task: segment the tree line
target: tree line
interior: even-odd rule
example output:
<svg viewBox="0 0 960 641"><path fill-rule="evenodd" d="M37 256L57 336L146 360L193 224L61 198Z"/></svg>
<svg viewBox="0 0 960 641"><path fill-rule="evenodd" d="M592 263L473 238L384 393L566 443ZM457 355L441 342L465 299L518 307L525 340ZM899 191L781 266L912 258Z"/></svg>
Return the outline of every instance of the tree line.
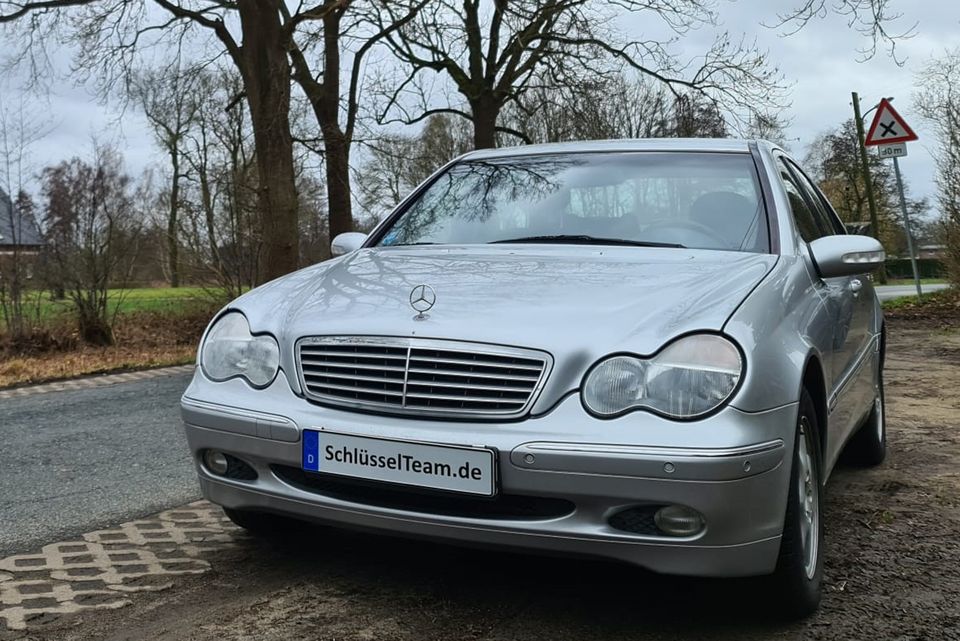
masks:
<svg viewBox="0 0 960 641"><path fill-rule="evenodd" d="M74 67L79 78L95 78L105 93L130 84L145 62L159 58L168 69L188 57L200 68L216 63L228 65L239 79L238 91L223 108L243 103L249 114L257 179L257 205L263 250L258 283L286 274L300 266L296 148L302 141L321 154L327 205L327 227L331 235L354 229L351 153L361 134L361 110L369 106L377 122L414 124L441 113L462 117L470 124L474 148L495 146L501 133L526 141L525 134L504 122L504 112L517 108L533 119L541 107L528 99L536 89L563 90L629 70L642 79L658 83L678 99L702 100L746 123L782 106L783 84L778 70L750 40L722 33L705 49L685 58L676 53L675 42L699 27L717 25L721 16L714 0L325 0L290 4L282 0L1 0L0 15L10 42L19 44L13 57L39 76L49 71L47 53L60 44L76 52ZM836 8L862 29L875 48L879 41L895 48L896 38L887 32L889 0L843 0ZM774 25L792 31L823 13L821 0L798 0L792 11L771 18ZM297 137L290 116L299 108L311 113L320 136ZM617 26L626 15L658 37L628 32Z"/></svg>
<svg viewBox="0 0 960 641"><path fill-rule="evenodd" d="M110 244L141 251L99 257L113 267L106 279L87 274L100 293L70 292L81 316L99 315L101 328L88 331L92 340L110 341L104 304L106 287L145 270L143 255L162 257L156 264L173 287L193 278L215 283L229 296L326 257L329 239L341 232L367 228L409 190L447 160L469 149L526 143L598 138L743 135L776 139L784 136L785 83L775 64L751 40L722 32L703 50L681 55L676 45L693 30L718 24L722 5L712 0L322 0L294 4L276 0L0 0L0 24L16 62L39 86L55 77L49 54L61 46L74 53L71 73L78 81L95 83L101 96L142 112L165 159L163 168L134 182L121 169L119 153L107 145L94 145L90 157L43 169L41 203L36 209L50 238L64 247L63 270L81 273L66 257L88 244L105 247L97 233L110 233ZM889 0L844 0L835 7L861 30L872 48L887 46L894 57L897 40L910 32L890 34ZM54 195L78 188L101 189L89 176L111 183L110 194L124 194L125 207L98 199L90 212L55 204ZM771 26L789 34L822 15L822 1L798 0L791 11L770 18ZM68 227L92 216L81 239ZM122 225L107 211L129 211ZM624 19L644 28L625 30Z"/></svg>

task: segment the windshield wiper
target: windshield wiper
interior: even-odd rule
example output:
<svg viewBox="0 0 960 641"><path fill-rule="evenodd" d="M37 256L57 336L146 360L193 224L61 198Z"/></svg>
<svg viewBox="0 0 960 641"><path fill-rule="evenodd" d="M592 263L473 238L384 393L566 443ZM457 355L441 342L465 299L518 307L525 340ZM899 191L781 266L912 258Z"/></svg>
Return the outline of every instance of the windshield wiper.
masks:
<svg viewBox="0 0 960 641"><path fill-rule="evenodd" d="M600 245L613 245L647 247L678 248L686 248L683 244L673 243L597 237L586 235L541 235L493 241L489 244L516 243L548 243L571 244Z"/></svg>

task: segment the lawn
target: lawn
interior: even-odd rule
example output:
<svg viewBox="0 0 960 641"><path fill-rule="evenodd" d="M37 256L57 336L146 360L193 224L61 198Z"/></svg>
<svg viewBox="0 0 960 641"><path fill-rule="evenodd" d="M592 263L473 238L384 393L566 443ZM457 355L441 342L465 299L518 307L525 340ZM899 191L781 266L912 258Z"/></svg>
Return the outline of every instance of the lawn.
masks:
<svg viewBox="0 0 960 641"><path fill-rule="evenodd" d="M109 310L111 315L115 310L118 316L138 312L185 313L200 307L208 307L214 302L223 298L221 291L215 288L193 287L185 287L175 288L164 287L160 288L117 289L108 291ZM61 300L52 300L49 291L35 291L30 293L24 302L25 314L31 323L35 321L41 324L68 318L74 307L69 297ZM3 321L0 317L0 334L3 329Z"/></svg>
<svg viewBox="0 0 960 641"><path fill-rule="evenodd" d="M924 293L919 301L915 295L904 296L882 302L882 306L887 316L915 319L934 320L956 320L960 315L960 288L951 287L940 291Z"/></svg>
<svg viewBox="0 0 960 641"><path fill-rule="evenodd" d="M941 278L920 278L921 285L936 284L947 284L948 280ZM914 280L910 278L908 279L888 279L886 285L914 285Z"/></svg>

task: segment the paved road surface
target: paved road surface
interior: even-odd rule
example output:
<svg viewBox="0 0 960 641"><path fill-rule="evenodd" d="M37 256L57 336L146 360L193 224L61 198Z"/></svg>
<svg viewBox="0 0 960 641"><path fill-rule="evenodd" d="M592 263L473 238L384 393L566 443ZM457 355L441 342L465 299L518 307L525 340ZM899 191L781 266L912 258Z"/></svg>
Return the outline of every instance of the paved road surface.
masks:
<svg viewBox="0 0 960 641"><path fill-rule="evenodd" d="M90 389L47 393L0 401L0 556L37 549L40 545L124 520L148 514L198 498L199 492L180 423L178 401L189 380L189 375L178 374Z"/></svg>
<svg viewBox="0 0 960 641"><path fill-rule="evenodd" d="M916 296L916 289L914 284L909 285L895 285L877 286L876 289L879 299L883 301L905 296ZM930 293L944 289L949 286L945 284L922 284L921 289L924 294Z"/></svg>

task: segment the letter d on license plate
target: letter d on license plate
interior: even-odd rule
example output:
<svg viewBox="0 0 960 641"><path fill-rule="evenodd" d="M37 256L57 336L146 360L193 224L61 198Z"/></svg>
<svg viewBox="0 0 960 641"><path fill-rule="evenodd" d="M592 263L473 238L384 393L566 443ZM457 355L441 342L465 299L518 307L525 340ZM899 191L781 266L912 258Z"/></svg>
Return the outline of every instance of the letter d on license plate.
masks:
<svg viewBox="0 0 960 641"><path fill-rule="evenodd" d="M354 436L324 431L304 430L303 435L303 470L308 471L477 495L491 496L495 494L495 456L493 450Z"/></svg>

